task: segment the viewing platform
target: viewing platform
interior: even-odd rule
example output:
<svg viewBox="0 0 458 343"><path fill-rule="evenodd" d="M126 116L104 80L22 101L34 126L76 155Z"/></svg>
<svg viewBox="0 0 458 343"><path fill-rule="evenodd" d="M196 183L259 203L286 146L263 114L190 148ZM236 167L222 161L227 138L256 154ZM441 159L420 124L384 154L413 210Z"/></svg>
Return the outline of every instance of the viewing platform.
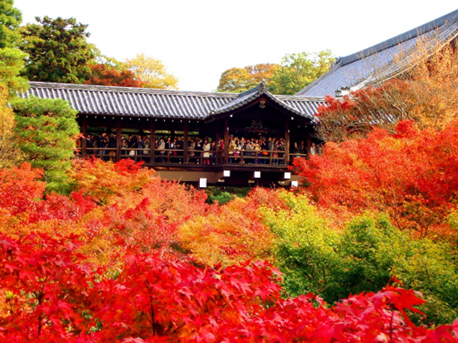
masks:
<svg viewBox="0 0 458 343"><path fill-rule="evenodd" d="M315 114L324 99L299 96L272 95L263 83L241 94L173 91L152 89L30 82L30 88L22 97L34 96L53 99L60 98L68 101L78 112L78 120L83 138L77 143L82 158L93 156L113 162L126 158L144 162L146 166L154 168L162 178L190 183L199 183L204 178L207 184L239 186L258 185L290 185L292 176L288 168L295 157L308 157L315 142L313 136L316 119Z"/></svg>

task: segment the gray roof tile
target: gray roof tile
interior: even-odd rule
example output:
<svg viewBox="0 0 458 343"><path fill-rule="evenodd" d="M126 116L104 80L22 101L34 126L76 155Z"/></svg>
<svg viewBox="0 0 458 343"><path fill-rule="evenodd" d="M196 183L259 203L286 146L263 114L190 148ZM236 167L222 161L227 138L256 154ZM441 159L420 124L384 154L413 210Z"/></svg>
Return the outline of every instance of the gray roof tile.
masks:
<svg viewBox="0 0 458 343"><path fill-rule="evenodd" d="M335 96L335 91L343 87L364 86L370 84L375 84L393 77L403 72L412 66L414 60L417 56L417 43L429 44L429 49L431 53L439 47L458 37L458 9L442 17L369 48L339 59L329 72L300 91L296 95L323 97L327 95Z"/></svg>
<svg viewBox="0 0 458 343"><path fill-rule="evenodd" d="M50 83L44 82L30 82L30 89L20 96L24 98L31 96L54 99L59 98L66 100L81 114L90 115L97 115L106 114L116 116L126 116L201 120L217 113L223 113L234 109L259 96L264 94L280 105L297 114L313 120L317 107L323 103L322 99L291 96L275 96L269 93L265 87L261 85L241 94L225 93L195 92L119 87Z"/></svg>

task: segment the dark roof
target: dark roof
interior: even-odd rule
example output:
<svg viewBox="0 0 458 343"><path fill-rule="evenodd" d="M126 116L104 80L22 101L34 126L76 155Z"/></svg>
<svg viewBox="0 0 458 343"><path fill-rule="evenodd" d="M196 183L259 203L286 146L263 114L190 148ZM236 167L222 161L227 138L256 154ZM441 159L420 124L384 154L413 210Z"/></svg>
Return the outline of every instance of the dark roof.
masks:
<svg viewBox="0 0 458 343"><path fill-rule="evenodd" d="M305 102L303 97L286 96L278 95L274 95L269 92L265 83L263 81L261 84L241 94L236 98L211 112L211 115L217 115L227 113L236 110L236 109L256 100L263 96L268 98L288 111L312 120L315 120L314 113L316 113L317 107L323 103L321 99L315 99L315 101L311 101L308 98Z"/></svg>
<svg viewBox="0 0 458 343"><path fill-rule="evenodd" d="M131 116L140 117L190 119L199 120L205 119L214 114L229 111L254 96L264 94L285 108L292 112L307 118L313 119L318 106L323 103L322 99L292 96L274 96L268 92L265 86L261 85L241 94L163 90L142 88L136 88L67 84L40 82L29 82L31 88L20 96L24 98L31 96L36 96L42 98L60 98L68 101L80 114L91 115Z"/></svg>
<svg viewBox="0 0 458 343"><path fill-rule="evenodd" d="M336 90L347 87L355 87L360 88L369 84L375 84L395 76L411 67L418 51L417 47L420 42L427 47L429 54L458 37L458 10L457 10L430 22L371 47L345 57L339 58L329 72L300 91L295 95L314 96L324 97L328 95L334 96Z"/></svg>

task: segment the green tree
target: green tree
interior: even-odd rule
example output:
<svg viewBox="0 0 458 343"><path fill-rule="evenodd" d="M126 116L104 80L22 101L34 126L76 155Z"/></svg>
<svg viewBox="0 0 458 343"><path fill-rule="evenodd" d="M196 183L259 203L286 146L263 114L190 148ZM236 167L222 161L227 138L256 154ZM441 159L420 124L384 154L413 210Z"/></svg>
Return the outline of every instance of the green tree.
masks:
<svg viewBox="0 0 458 343"><path fill-rule="evenodd" d="M9 92L10 97L14 97L17 91L21 92L28 88L27 80L19 75L24 66L24 59L26 55L18 49L12 48L2 48L0 51L0 84L6 86Z"/></svg>
<svg viewBox="0 0 458 343"><path fill-rule="evenodd" d="M45 173L45 180L47 183L47 191L55 191L61 193L65 193L70 190L69 179L66 173L71 168L71 158L73 157L75 148L75 139L79 133L79 129L76 119L77 111L72 108L69 103L61 99L42 99L34 97L26 99L18 99L12 102L12 105L16 115L16 133L18 141L18 145L25 154L34 167L42 168Z"/></svg>
<svg viewBox="0 0 458 343"><path fill-rule="evenodd" d="M320 295L326 302L333 303L352 294L371 291L376 292L385 287L392 277L396 277L404 287L421 291L428 302L421 309L427 315L426 322L445 323L453 321L458 315L458 266L454 249L450 244L443 242L412 238L407 231L400 231L391 224L387 216L382 214L374 215L367 214L354 218L345 228L343 232L337 232L328 225L317 210L304 195L297 195L283 191L278 196L287 203L288 209L268 207L261 209L266 223L275 236L273 250L276 264L284 274L283 286L288 295L295 296L311 292Z"/></svg>
<svg viewBox="0 0 458 343"><path fill-rule="evenodd" d="M89 62L95 57L92 45L87 42L87 38L90 34L86 32L87 26L77 22L75 18L65 19L60 18L52 19L46 16L43 19L35 17L39 24L27 24L22 30L21 49L29 55L26 66L25 74L30 80L67 83L82 83L90 77L91 73Z"/></svg>
<svg viewBox="0 0 458 343"><path fill-rule="evenodd" d="M454 248L447 243L439 241L435 242L428 239L413 239L408 232L396 229L385 215L379 215L375 218L368 215L355 218L345 230L338 248L339 253L345 262L344 267L334 276L346 294L355 294L359 291L377 291L386 284L391 277L395 277L403 283L403 287L414 289L422 293L427 302L421 309L427 316L427 321L433 321L437 323L445 323L455 319L458 315L458 266L453 252Z"/></svg>
<svg viewBox="0 0 458 343"><path fill-rule="evenodd" d="M340 272L342 261L336 249L339 242L339 235L325 223L318 213L315 207L311 205L306 196L280 191L279 197L284 200L289 208L280 210L268 206L262 210L266 223L277 237L274 243L274 253L277 265L284 274L283 286L289 296L297 296L311 292L315 294L326 295L325 300L331 302L339 299L333 295L339 287L334 276Z"/></svg>
<svg viewBox="0 0 458 343"><path fill-rule="evenodd" d="M265 63L267 64L258 64L251 66L247 66L243 68L232 68L227 70L222 73L217 90L219 92L227 92L240 93L256 86L263 81L265 81L269 87L271 79L276 71L280 66L276 64Z"/></svg>
<svg viewBox="0 0 458 343"><path fill-rule="evenodd" d="M22 16L21 12L17 9L13 7L15 1L11 0L0 0L0 49L7 48L11 48L15 47L18 41L20 36L17 30L22 21Z"/></svg>
<svg viewBox="0 0 458 343"><path fill-rule="evenodd" d="M143 54L138 54L135 58L126 60L125 65L126 68L135 74L137 79L146 82L144 86L145 88L168 89L177 89L178 79L174 76L168 73L166 67L161 61L145 55Z"/></svg>
<svg viewBox="0 0 458 343"><path fill-rule="evenodd" d="M13 0L0 0L0 85L5 85L11 96L15 95L17 91L22 91L26 89L28 85L25 79L18 76L24 65L24 60L26 55L19 50L15 48L19 38L18 28L22 19L21 12L13 7Z"/></svg>
<svg viewBox="0 0 458 343"><path fill-rule="evenodd" d="M330 68L332 63L335 59L330 50L324 50L317 53L305 53L307 52L288 54L282 58L281 68L277 69L271 80L272 82L269 88L273 94L289 94L291 95L296 93L327 72Z"/></svg>

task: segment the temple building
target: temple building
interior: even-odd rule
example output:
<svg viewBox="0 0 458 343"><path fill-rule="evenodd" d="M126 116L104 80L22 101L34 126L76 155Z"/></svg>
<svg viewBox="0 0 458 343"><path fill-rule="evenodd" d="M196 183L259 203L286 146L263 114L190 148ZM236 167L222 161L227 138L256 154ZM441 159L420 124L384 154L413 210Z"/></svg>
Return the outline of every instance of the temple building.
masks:
<svg viewBox="0 0 458 343"><path fill-rule="evenodd" d="M30 88L24 96L35 96L43 98L60 98L68 101L78 112L78 121L84 138L80 145L81 157L95 156L107 160L118 161L123 158L131 158L153 168L164 178L193 183L204 181L208 184L219 184L243 186L254 185L273 185L290 186L292 179L288 168L294 157L306 157L311 151L316 109L323 104L322 99L300 96L272 95L263 83L248 91L240 94L193 92L136 88L30 82ZM92 145L101 134L109 142L101 146ZM132 148L131 140L142 142L140 147Z"/></svg>
<svg viewBox="0 0 458 343"><path fill-rule="evenodd" d="M315 115L318 107L324 105L324 97L328 95L338 97L369 85L376 85L407 71L413 66L418 55L418 45L426 46L425 58L447 44L456 45L458 34L458 10L426 24L359 52L338 59L329 72L306 87L293 96L271 94L264 83L241 94L179 91L39 82L30 82L30 89L22 97L60 98L68 101L78 112L78 120L84 139L80 139L79 152L82 158L93 156L114 162L124 158L131 158L155 169L163 178L197 184L243 186L256 185L289 187L298 183L289 168L294 158L307 157L312 153L316 153L314 131L318 121Z"/></svg>

